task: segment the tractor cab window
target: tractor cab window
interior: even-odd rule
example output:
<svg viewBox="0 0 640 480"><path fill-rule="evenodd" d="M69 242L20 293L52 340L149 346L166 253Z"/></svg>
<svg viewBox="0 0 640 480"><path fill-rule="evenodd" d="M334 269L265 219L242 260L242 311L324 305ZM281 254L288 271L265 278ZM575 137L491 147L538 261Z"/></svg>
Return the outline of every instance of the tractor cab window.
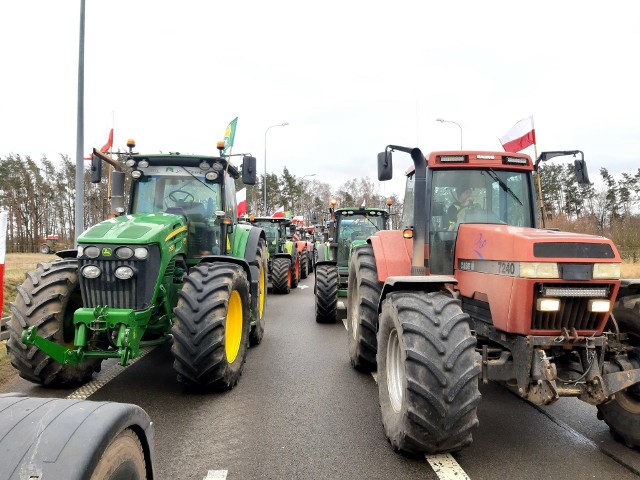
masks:
<svg viewBox="0 0 640 480"><path fill-rule="evenodd" d="M345 212L336 216L337 220L338 244L338 266L347 266L352 242L355 240L365 240L370 236L375 235L377 232L386 228L386 221L383 215L352 213Z"/></svg>
<svg viewBox="0 0 640 480"><path fill-rule="evenodd" d="M530 178L527 173L488 169L479 170L467 169L433 171L431 194L431 214L429 226L430 236L430 269L433 274L453 274L453 250L459 226L463 223L501 224L524 227L534 227Z"/></svg>
<svg viewBox="0 0 640 480"><path fill-rule="evenodd" d="M217 183L206 182L200 169L188 169L181 167L151 167L139 180L134 183L131 206L131 213L147 213L164 212L181 214L187 217L189 225L189 257L200 256L220 251L219 227L217 223L215 212L220 210L222 206L221 193L221 185ZM161 173L157 170L166 170Z"/></svg>
<svg viewBox="0 0 640 480"><path fill-rule="evenodd" d="M267 221L265 222L255 222L254 225L262 229L265 234L270 255L274 255L277 251L277 245L279 238L278 231L279 233L279 224L277 223Z"/></svg>

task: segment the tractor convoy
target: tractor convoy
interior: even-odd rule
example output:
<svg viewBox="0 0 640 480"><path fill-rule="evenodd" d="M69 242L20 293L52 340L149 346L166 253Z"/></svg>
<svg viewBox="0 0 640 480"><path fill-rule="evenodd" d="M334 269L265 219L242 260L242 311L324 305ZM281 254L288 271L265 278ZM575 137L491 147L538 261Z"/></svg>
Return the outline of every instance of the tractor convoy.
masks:
<svg viewBox="0 0 640 480"><path fill-rule="evenodd" d="M345 298L348 356L353 367L362 372L376 372L383 428L394 450L410 455L454 452L469 445L478 422L479 383L499 382L529 403L547 406L562 397L575 397L596 407L615 437L632 447L640 447L640 280L620 280L620 255L608 238L546 229L539 213L534 173L541 161L564 154L582 155L574 162L577 182L589 182L582 152L544 152L535 163L525 154L471 151L434 152L425 157L419 149L390 145L378 157L378 180L392 179L392 151L409 153L414 163L409 167L400 230L390 230L390 209L362 207L329 207L329 218L309 228L288 218L250 217L238 222L234 180L255 185L256 158L243 154L242 169L234 167L220 142L218 156L136 153L131 140L125 163L130 169L131 188L125 206L125 172L113 172L110 196L113 202L111 218L89 228L78 239L78 249L56 251L60 260L41 264L26 277L11 308L7 348L14 368L28 381L54 387L79 386L90 380L105 359L115 358L123 366L142 354L142 348L170 341L177 380L193 391L219 391L233 388L241 376L249 347L262 342L267 291L286 295L314 270L315 322L332 324L338 320L338 298ZM48 422L67 409L65 426L55 430L65 442L90 441L83 457L70 460L63 453L48 472L66 471L65 478L82 478L83 472L117 470L118 462L110 460L114 448L129 452L124 462L138 469L137 478L153 477L153 425L144 411L133 405L80 402L69 408L61 399L45 412L42 399L0 394L0 410L13 411L16 417ZM35 468L46 461L48 450L39 451L25 439L53 436L54 429L32 430L21 432L22 450L13 449L15 464L29 451ZM116 166L111 159L94 151L92 181L100 182L102 160ZM97 409L104 411L102 417L87 415Z"/></svg>
<svg viewBox="0 0 640 480"><path fill-rule="evenodd" d="M349 268L347 310L349 353L352 365L362 371L376 370L383 427L393 449L410 454L451 452L469 445L478 422L479 383L499 382L527 401L541 406L568 395L598 407L598 417L605 421L614 435L630 446L640 447L640 316L640 281L620 281L620 257L613 243L606 238L539 228L532 173L536 167L528 155L500 152L433 152L426 159L419 149L390 145L378 157L379 180L392 178L392 151L409 152L414 164L408 170L401 231L380 231L354 250ZM584 158L575 161L577 181L588 182ZM545 159L565 152L546 152Z"/></svg>

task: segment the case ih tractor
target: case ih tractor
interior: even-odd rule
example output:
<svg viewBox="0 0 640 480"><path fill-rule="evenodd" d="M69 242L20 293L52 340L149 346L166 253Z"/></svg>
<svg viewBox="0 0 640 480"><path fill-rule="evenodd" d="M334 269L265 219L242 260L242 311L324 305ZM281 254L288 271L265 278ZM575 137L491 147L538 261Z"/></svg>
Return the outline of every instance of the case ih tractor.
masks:
<svg viewBox="0 0 640 480"><path fill-rule="evenodd" d="M295 243L300 256L300 278L305 280L312 271L314 267L313 262L313 252L314 244L310 241L311 235L304 225L300 224L296 226L296 231L295 236L292 236L291 240Z"/></svg>
<svg viewBox="0 0 640 480"><path fill-rule="evenodd" d="M342 208L331 211L332 222L329 227L328 242L317 246L318 258L316 264L315 283L314 290L316 298L316 322L321 323L334 323L337 319L337 305L338 297L347 297L347 285L352 249L359 245L364 244L369 236L388 228L389 213L383 209L359 207L361 208Z"/></svg>
<svg viewBox="0 0 640 480"><path fill-rule="evenodd" d="M347 314L349 351L352 365L361 370L378 370L379 399L384 429L394 449L409 453L457 451L472 442L472 431L478 424L476 410L481 398L478 382L498 381L524 399L538 405L550 404L561 397L571 396L594 405L614 435L630 446L640 446L640 281L620 281L620 257L613 243L606 238L537 228L536 201L532 180L533 162L524 154L484 152L434 152L426 159L420 150L390 145L378 158L380 181L392 178L391 151L410 152L414 165L408 172L403 223L405 231L381 231L355 250L350 266ZM588 181L583 158L575 161L578 181Z"/></svg>
<svg viewBox="0 0 640 480"><path fill-rule="evenodd" d="M279 217L258 217L251 219L251 223L265 232L269 251L268 276L273 292L283 294L288 294L292 288L297 288L301 274L301 256L296 243L288 239L288 238L295 229L290 219Z"/></svg>
<svg viewBox="0 0 640 480"><path fill-rule="evenodd" d="M131 168L131 191L127 212L91 227L78 238L78 250L58 252L61 261L41 264L28 275L11 307L10 336L7 346L12 363L22 377L36 383L54 386L85 383L107 358L117 358L122 366L139 355L141 347L161 343L173 337L172 350L178 381L192 388L214 390L233 388L242 372L249 344L258 344L263 337L266 290L267 250L264 232L254 226L236 224L235 179L241 175L222 152L223 145L219 144L220 156L198 156L174 154L143 155L131 152L135 144L131 140L126 165ZM255 157L244 156L242 175L244 183L255 184ZM124 175L114 171L114 190L124 190ZM94 156L92 181L100 180L100 159Z"/></svg>

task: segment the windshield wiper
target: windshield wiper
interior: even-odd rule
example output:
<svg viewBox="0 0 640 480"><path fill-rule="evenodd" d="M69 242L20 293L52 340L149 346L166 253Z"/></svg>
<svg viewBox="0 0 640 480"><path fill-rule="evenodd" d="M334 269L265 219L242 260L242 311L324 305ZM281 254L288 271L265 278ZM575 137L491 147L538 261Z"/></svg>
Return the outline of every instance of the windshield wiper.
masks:
<svg viewBox="0 0 640 480"><path fill-rule="evenodd" d="M523 204L519 198L502 179L499 178L499 177L493 169L489 168L487 172L491 177L493 179L498 182L502 189L508 193L522 206L523 206ZM482 171L483 174L486 171Z"/></svg>
<svg viewBox="0 0 640 480"><path fill-rule="evenodd" d="M380 231L380 228L370 220L368 216L366 217L365 217L367 221L373 225L376 229L378 231Z"/></svg>
<svg viewBox="0 0 640 480"><path fill-rule="evenodd" d="M210 190L215 193L217 193L217 192L204 182L194 175L188 170L183 166L181 166L181 168L199 182L203 185Z"/></svg>

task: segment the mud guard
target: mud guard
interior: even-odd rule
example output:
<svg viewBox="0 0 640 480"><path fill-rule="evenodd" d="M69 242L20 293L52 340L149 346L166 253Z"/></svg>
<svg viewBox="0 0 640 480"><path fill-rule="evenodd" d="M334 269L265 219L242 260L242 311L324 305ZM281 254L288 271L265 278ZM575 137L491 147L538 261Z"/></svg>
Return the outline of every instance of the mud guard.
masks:
<svg viewBox="0 0 640 480"><path fill-rule="evenodd" d="M86 479L93 472L106 448L119 433L129 427L136 433L143 449L148 479L153 478L153 448L154 426L148 415L141 407L131 404L28 397L18 393L0 394L0 424L2 460L2 468L9 478L62 478L72 480Z"/></svg>
<svg viewBox="0 0 640 480"><path fill-rule="evenodd" d="M621 279L621 283L616 300L620 299L620 298L629 296L634 295L640 295L640 279Z"/></svg>
<svg viewBox="0 0 640 480"><path fill-rule="evenodd" d="M381 313L382 303L388 294L395 291L411 291L434 292L441 290L444 285L449 284L457 284L458 282L456 278L446 275L431 275L427 276L389 276L384 283L378 304L378 313Z"/></svg>

